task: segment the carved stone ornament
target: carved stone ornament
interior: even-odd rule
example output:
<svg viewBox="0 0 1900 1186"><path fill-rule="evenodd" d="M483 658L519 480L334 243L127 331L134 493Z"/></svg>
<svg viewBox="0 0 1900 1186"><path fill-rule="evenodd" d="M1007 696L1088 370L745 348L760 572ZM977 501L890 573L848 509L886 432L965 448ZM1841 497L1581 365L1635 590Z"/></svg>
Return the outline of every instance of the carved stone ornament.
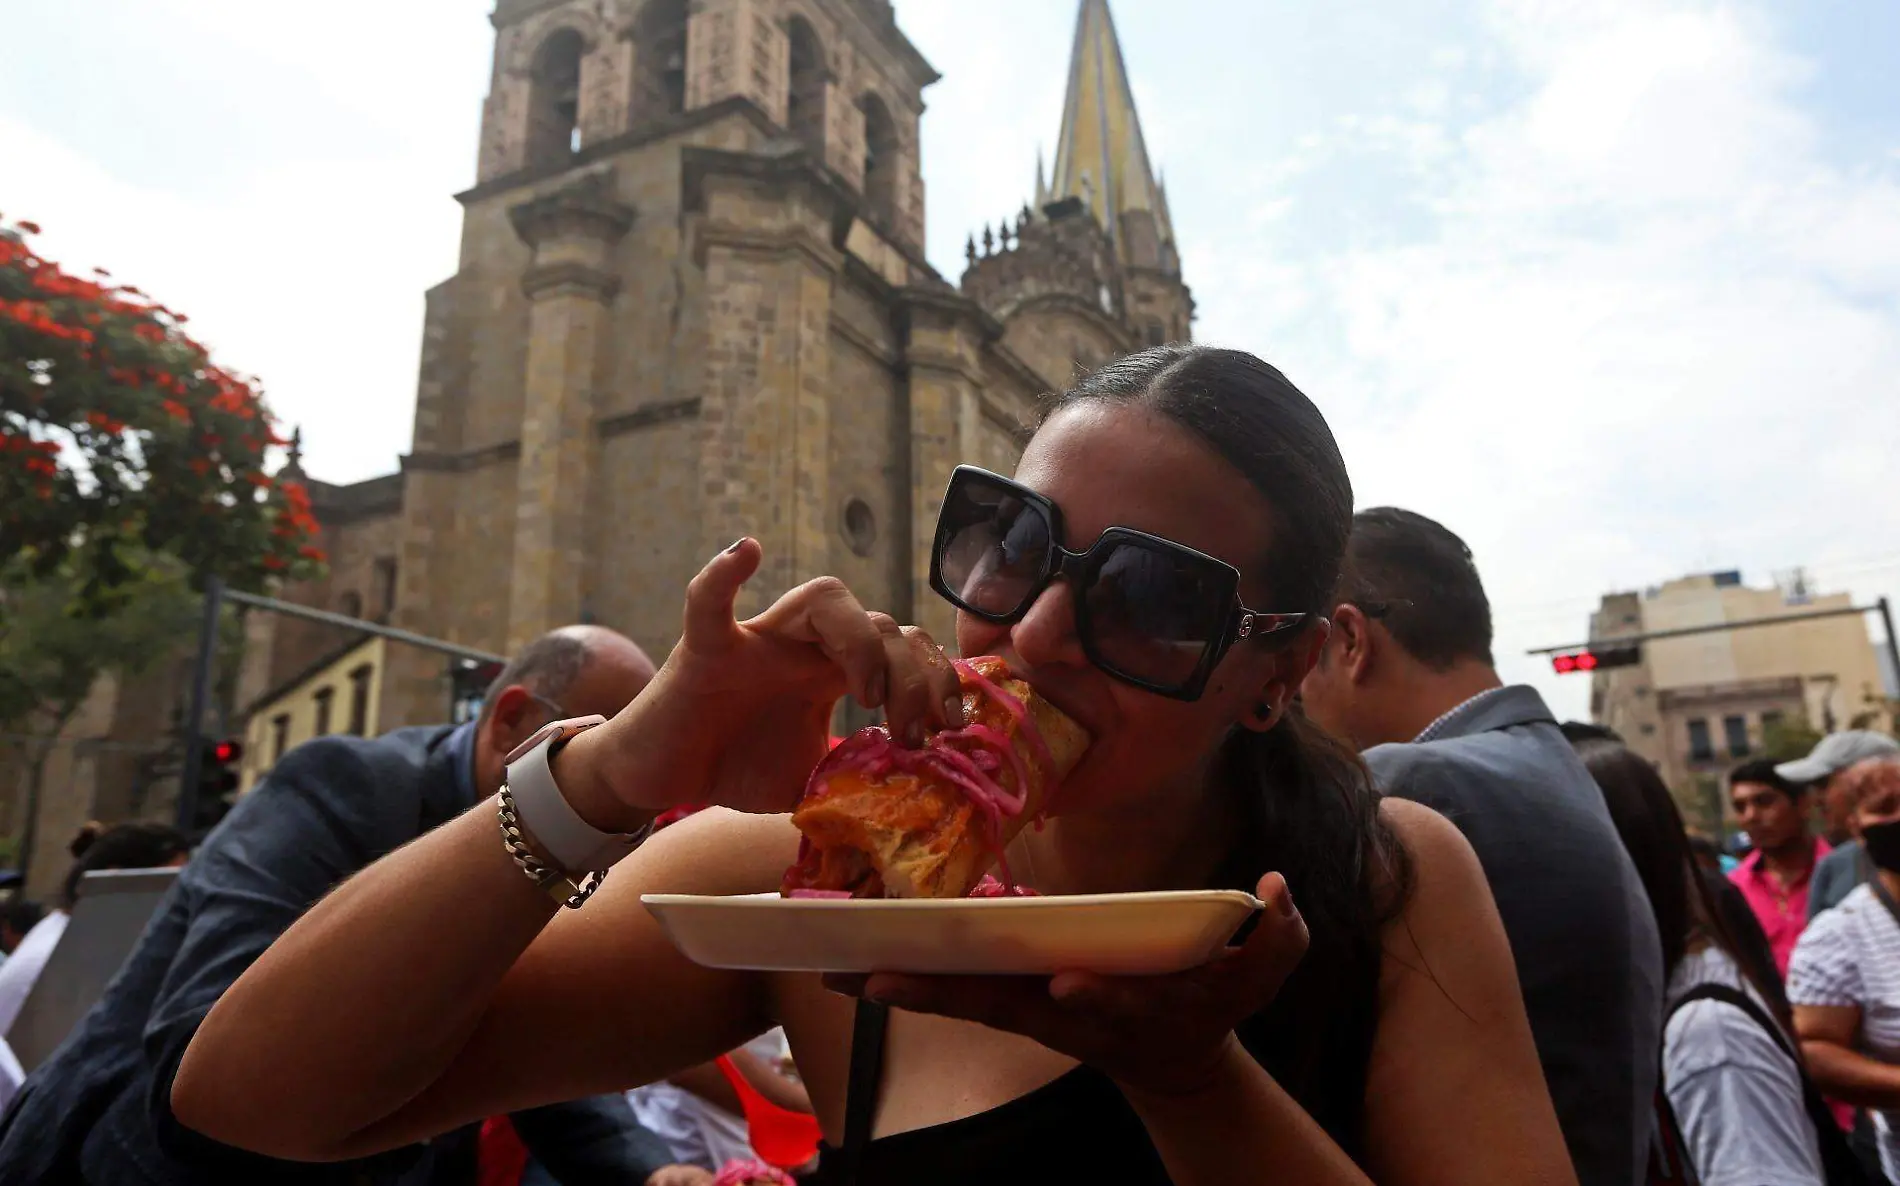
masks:
<svg viewBox="0 0 1900 1186"><path fill-rule="evenodd" d="M597 172L583 177L571 184L516 205L509 212L511 222L519 236L532 248L552 239L570 238L588 238L604 243L616 242L632 225L636 216L635 208L618 198L611 173Z"/></svg>

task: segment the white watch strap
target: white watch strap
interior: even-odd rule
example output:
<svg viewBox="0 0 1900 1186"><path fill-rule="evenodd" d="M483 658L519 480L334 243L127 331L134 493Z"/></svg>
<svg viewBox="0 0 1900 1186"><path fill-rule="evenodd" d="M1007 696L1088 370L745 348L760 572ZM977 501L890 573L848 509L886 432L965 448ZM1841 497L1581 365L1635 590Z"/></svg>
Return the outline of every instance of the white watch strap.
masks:
<svg viewBox="0 0 1900 1186"><path fill-rule="evenodd" d="M634 851L646 837L650 829L631 834L609 833L593 828L576 813L556 784L550 766L550 749L573 734L552 731L538 743L506 766L506 781L521 822L557 867L570 874L604 871Z"/></svg>

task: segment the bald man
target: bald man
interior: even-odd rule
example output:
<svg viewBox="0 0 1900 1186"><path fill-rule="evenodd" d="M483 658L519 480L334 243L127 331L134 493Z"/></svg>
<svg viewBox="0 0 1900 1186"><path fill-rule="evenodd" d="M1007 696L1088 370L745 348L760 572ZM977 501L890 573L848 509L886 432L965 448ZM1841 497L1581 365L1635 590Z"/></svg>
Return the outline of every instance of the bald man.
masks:
<svg viewBox="0 0 1900 1186"><path fill-rule="evenodd" d="M29 1077L0 1126L0 1182L67 1182L101 1186L190 1186L227 1181L373 1183L379 1186L474 1186L477 1133L472 1129L359 1163L322 1167L277 1162L218 1146L178 1126L169 1112L170 1084L185 1046L218 997L307 908L353 872L496 794L508 753L548 721L599 713L610 718L647 684L656 668L638 646L612 630L574 625L546 635L525 647L490 685L480 717L462 725L407 728L373 739L337 735L315 739L286 754L212 833L160 907L122 971L65 1045ZM516 1114L513 1125L534 1155L564 1186L639 1186L671 1160L664 1144L636 1124L623 1096L605 1096ZM448 920L444 925L480 925L479 919Z"/></svg>

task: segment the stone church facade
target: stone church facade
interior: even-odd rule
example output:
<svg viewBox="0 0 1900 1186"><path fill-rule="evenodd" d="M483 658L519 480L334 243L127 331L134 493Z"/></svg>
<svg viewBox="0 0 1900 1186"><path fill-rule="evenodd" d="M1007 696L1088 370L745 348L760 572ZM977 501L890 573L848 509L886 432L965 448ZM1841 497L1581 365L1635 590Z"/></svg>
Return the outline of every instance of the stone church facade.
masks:
<svg viewBox="0 0 1900 1186"><path fill-rule="evenodd" d="M458 272L428 292L412 449L396 474L348 486L310 483L333 567L325 579L286 590L288 598L503 654L560 623L592 620L623 630L660 658L676 640L684 585L710 555L744 534L762 540L766 562L740 609L755 612L787 588L818 574L840 575L866 603L950 637L949 611L927 589L928 546L948 470L961 461L1009 471L1038 400L1089 367L1149 343L1190 338L1192 311L1163 191L1152 170L1106 0L1081 0L1056 163L1014 220L972 234L960 282L947 282L923 258L926 205L920 162L925 89L939 77L875 0L498 0L493 78L484 109L476 185L459 196L464 220ZM255 613L244 687L250 698L285 683L349 640L337 629ZM382 673L380 727L443 719L449 690L441 657L392 646Z"/></svg>

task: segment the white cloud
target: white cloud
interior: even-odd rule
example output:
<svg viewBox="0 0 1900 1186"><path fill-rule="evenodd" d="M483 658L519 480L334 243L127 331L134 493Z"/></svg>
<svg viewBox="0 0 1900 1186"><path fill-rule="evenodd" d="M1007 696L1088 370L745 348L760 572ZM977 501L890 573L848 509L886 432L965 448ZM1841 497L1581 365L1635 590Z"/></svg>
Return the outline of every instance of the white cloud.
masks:
<svg viewBox="0 0 1900 1186"><path fill-rule="evenodd" d="M1528 645L1576 640L1597 591L1639 586L1702 567L1744 566L1759 580L1773 568L1861 551L1900 537L1900 515L1888 488L1900 406L1886 394L1900 365L1900 189L1890 168L1844 171L1819 159L1814 129L1792 98L1808 67L1781 54L1745 11L1711 5L1594 7L1581 24L1514 4L1498 11L1498 28L1532 83L1525 101L1468 129L1425 178L1436 217L1427 233L1400 245L1291 251L1269 224L1239 254L1299 259L1317 305L1335 332L1278 333L1291 368L1332 412L1364 502L1399 502L1441 518L1473 544L1500 612L1500 656L1517 676L1537 675L1572 714L1584 711L1582 683L1556 682L1519 654ZM1196 277L1214 335L1245 339L1225 311L1271 309L1229 278ZM1429 133L1392 140L1417 165ZM1863 594L1882 590L1878 571L1852 581Z"/></svg>
<svg viewBox="0 0 1900 1186"><path fill-rule="evenodd" d="M215 39L216 52L267 61L280 85L252 98L250 115L281 129L281 148L246 160L217 159L218 170L158 180L104 163L114 158L114 128L92 127L64 139L0 109L0 211L42 223L41 251L82 272L97 264L189 316L193 332L226 366L262 376L271 407L283 422L303 425L310 470L324 480L349 481L391 471L410 439L424 290L454 273L460 219L451 194L470 184L483 75L469 63L471 46L485 61L487 36L478 5L462 0L390 6L357 0L329 7L322 19L289 25L279 9L221 0L173 0L167 14L184 37ZM217 153L219 112L184 111L170 125L204 119L180 137L195 150ZM317 125L351 134L299 147L300 134ZM333 148L340 138L355 144L341 154Z"/></svg>

